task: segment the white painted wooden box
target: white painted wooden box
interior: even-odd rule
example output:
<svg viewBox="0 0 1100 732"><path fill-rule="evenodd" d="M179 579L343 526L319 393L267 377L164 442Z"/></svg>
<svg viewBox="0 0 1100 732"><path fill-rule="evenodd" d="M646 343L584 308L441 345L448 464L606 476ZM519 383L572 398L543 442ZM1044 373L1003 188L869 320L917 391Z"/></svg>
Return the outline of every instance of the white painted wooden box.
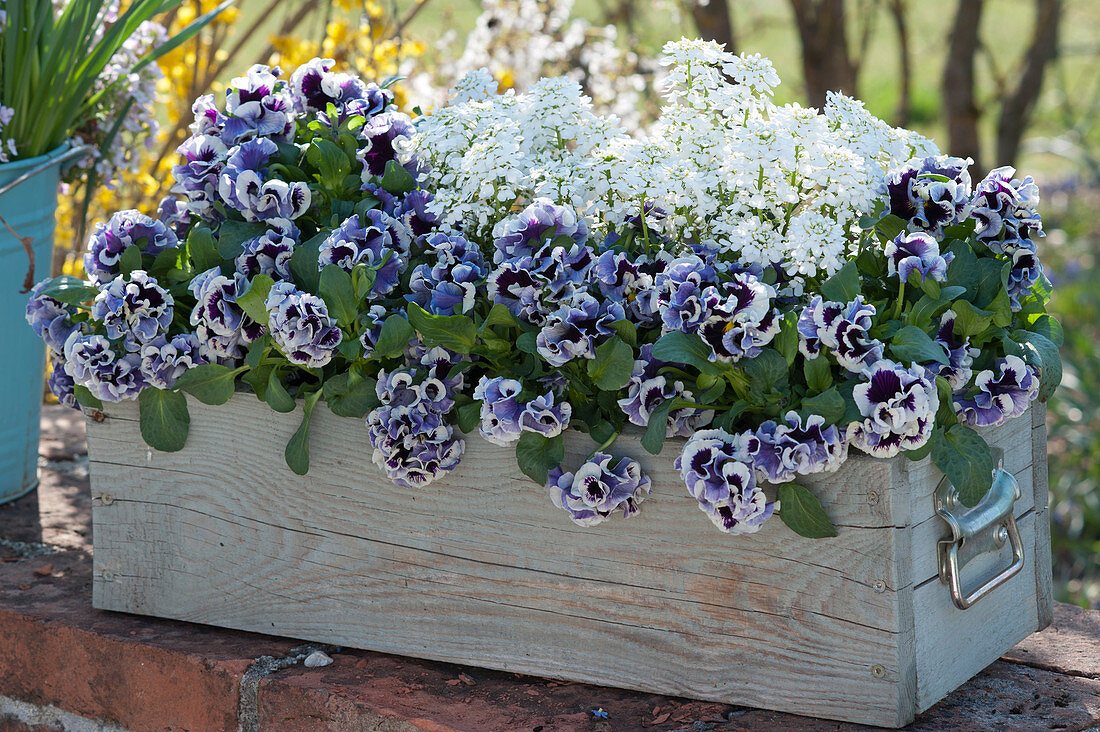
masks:
<svg viewBox="0 0 1100 732"><path fill-rule="evenodd" d="M937 540L948 535L931 498L941 475L929 461L878 460L854 454L837 474L806 479L838 527L837 538L801 539L775 518L754 536L727 536L713 528L672 468L677 440L656 458L622 437L614 450L640 459L655 485L639 516L586 529L574 525L515 465L513 452L471 436L460 468L417 492L394 487L374 464L363 421L336 417L319 404L311 425L311 474L297 477L284 466L283 450L301 415L276 413L250 395L238 394L226 405L211 408L189 398L191 425L188 445L177 454L153 451L140 439L136 403L107 405L103 421L87 423L94 510L94 606L437 660L886 726L903 726L1025 637L1051 622L1051 597L1044 412L1042 406L986 435L1005 450L1006 469L1015 474L1023 493L1014 510L1025 549L1025 569L966 611L955 608L937 573ZM1010 562L1007 549L971 562L962 572L976 578ZM567 464L578 464L593 446L586 435L572 434L567 442Z"/></svg>

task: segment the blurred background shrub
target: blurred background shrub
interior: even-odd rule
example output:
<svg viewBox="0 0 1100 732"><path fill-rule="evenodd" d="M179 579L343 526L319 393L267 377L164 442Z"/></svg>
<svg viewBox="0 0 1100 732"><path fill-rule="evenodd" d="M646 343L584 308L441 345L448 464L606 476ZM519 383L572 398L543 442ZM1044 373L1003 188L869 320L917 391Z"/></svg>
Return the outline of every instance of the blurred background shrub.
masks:
<svg viewBox="0 0 1100 732"><path fill-rule="evenodd" d="M524 89L541 76L567 74L580 81L598 108L642 128L658 112L653 87L661 75L653 60L665 41L684 35L712 38L739 52L760 52L773 60L783 80L776 99L819 106L827 89L841 89L862 98L877 116L935 137L943 151L974 158L977 178L992 166L1013 165L1041 181L1046 237L1044 259L1057 286L1051 308L1065 326L1065 381L1049 406L1051 507L1057 599L1100 608L1100 290L1093 281L1100 236L1100 4L1094 0L966 0L932 3L915 0L540 0L240 0L193 40L162 59L155 106L160 131L146 144L129 149L127 163L96 196L85 220L75 203L65 198L59 213L55 270L79 275L79 257L87 224L125 207L152 212L170 187L174 152L191 120L190 102L201 93L221 94L225 83L253 63L280 64L285 72L314 56L334 58L339 68L379 81L399 75L398 102L413 115L443 102L450 84L468 70L487 67L503 88ZM217 5L217 0L191 0L160 21L172 32Z"/></svg>

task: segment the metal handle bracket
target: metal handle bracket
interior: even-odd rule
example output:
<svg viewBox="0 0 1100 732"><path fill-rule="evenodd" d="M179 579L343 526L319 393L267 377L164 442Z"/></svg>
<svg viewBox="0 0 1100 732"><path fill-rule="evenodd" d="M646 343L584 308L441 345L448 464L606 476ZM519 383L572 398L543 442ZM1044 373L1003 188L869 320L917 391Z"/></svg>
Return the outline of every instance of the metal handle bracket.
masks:
<svg viewBox="0 0 1100 732"><path fill-rule="evenodd" d="M961 610L967 609L1018 573L1024 566L1023 546L1014 517L1014 503L1022 495L1015 477L1003 469L1003 450L994 450L998 465L994 471L991 489L975 507L967 508L960 503L957 491L945 476L941 481L934 495L935 511L951 528L951 538L939 541L937 546L939 575L941 582L948 586L953 603ZM966 594L962 590L961 569L973 559L983 554L1000 550L1008 542L1014 558L1008 566L980 583L977 588Z"/></svg>

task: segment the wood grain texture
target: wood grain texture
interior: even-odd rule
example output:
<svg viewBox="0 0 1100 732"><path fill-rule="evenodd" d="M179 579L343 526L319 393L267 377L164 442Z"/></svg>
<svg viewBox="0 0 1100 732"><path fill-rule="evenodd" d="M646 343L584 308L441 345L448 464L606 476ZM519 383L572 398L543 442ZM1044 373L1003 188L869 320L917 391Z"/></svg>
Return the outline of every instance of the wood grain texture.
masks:
<svg viewBox="0 0 1100 732"><path fill-rule="evenodd" d="M1025 556L1024 569L967 610L960 610L953 605L946 587L936 577L914 589L915 644L917 664L917 711L924 711L997 659L1006 651L1037 630L1037 601L1035 589L1035 562L1029 551ZM974 559L963 568L964 578L990 576L1011 562L1011 552L1007 546L998 553L991 553ZM1034 544L1036 529L1036 513L1030 511L1017 522L1025 548L1029 550Z"/></svg>
<svg viewBox="0 0 1100 732"><path fill-rule="evenodd" d="M1050 535L1047 446L1046 411L1046 404L1036 404L1032 409L1033 437L1033 476L1036 516L1035 549L1037 610L1038 616L1038 631L1048 627L1053 621L1054 602L1052 580L1051 542Z"/></svg>
<svg viewBox="0 0 1100 732"><path fill-rule="evenodd" d="M680 446L671 440L662 456L650 456L628 435L612 451L638 458L654 482L654 491L637 517L586 529L573 525L540 488L520 476L511 451L471 437L461 466L442 480L414 491L394 487L372 463L363 422L336 417L319 404L313 418L310 475L297 477L283 465L282 448L297 427L301 414L277 414L250 395L238 395L227 405L212 408L189 399L191 433L184 451L168 454L149 450L140 439L135 404L107 405L105 422L87 425L93 493L110 496L95 507L95 606L453 662L890 726L911 720L919 702L918 600L912 558L918 549L909 522L917 504L910 495L930 488L912 485L897 463L854 455L838 473L805 480L839 525L834 539L806 540L773 519L756 535L731 537L714 530L671 467ZM566 463L575 466L595 447L586 435L569 434Z"/></svg>

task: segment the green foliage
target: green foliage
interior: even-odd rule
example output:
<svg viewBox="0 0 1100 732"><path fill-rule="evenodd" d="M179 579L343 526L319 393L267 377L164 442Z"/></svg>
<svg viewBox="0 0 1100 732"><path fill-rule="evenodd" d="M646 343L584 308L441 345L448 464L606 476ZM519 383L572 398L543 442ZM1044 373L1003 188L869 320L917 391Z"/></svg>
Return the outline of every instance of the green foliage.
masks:
<svg viewBox="0 0 1100 732"><path fill-rule="evenodd" d="M234 392L234 384L236 376L248 368L244 367L234 370L218 364L203 364L192 368L182 374L175 384L175 388L187 392L203 403L213 405L223 404L229 401Z"/></svg>
<svg viewBox="0 0 1100 732"><path fill-rule="evenodd" d="M992 485L993 460L988 443L974 430L962 424L956 424L947 429L938 429L934 431L931 442L931 456L934 463L949 480L958 492L960 501L967 506L974 506L979 502Z"/></svg>
<svg viewBox="0 0 1100 732"><path fill-rule="evenodd" d="M185 397L178 392L149 388L142 390L138 398L139 408L139 426L142 437L149 446L164 452L173 452L181 450L187 441L190 419Z"/></svg>
<svg viewBox="0 0 1100 732"><path fill-rule="evenodd" d="M546 485L548 471L561 463L564 458L564 439L562 435L550 438L534 432L524 432L516 443L516 453L517 463L521 471L539 485Z"/></svg>
<svg viewBox="0 0 1100 732"><path fill-rule="evenodd" d="M309 448L309 439L311 418L316 405L321 396L322 392L319 390L305 395L303 401L303 416L300 425L286 446L284 453L286 463L291 470L299 475L305 475L308 471L310 463Z"/></svg>
<svg viewBox="0 0 1100 732"><path fill-rule="evenodd" d="M807 538L824 538L837 536L837 531L825 512L816 496L803 486L796 483L789 483L778 486L777 497L780 503L779 515L783 522L795 533Z"/></svg>
<svg viewBox="0 0 1100 732"><path fill-rule="evenodd" d="M616 391L626 385L629 380L634 364L634 355L633 350L621 337L615 336L596 348L596 358L587 362L587 373L597 387L606 391Z"/></svg>

